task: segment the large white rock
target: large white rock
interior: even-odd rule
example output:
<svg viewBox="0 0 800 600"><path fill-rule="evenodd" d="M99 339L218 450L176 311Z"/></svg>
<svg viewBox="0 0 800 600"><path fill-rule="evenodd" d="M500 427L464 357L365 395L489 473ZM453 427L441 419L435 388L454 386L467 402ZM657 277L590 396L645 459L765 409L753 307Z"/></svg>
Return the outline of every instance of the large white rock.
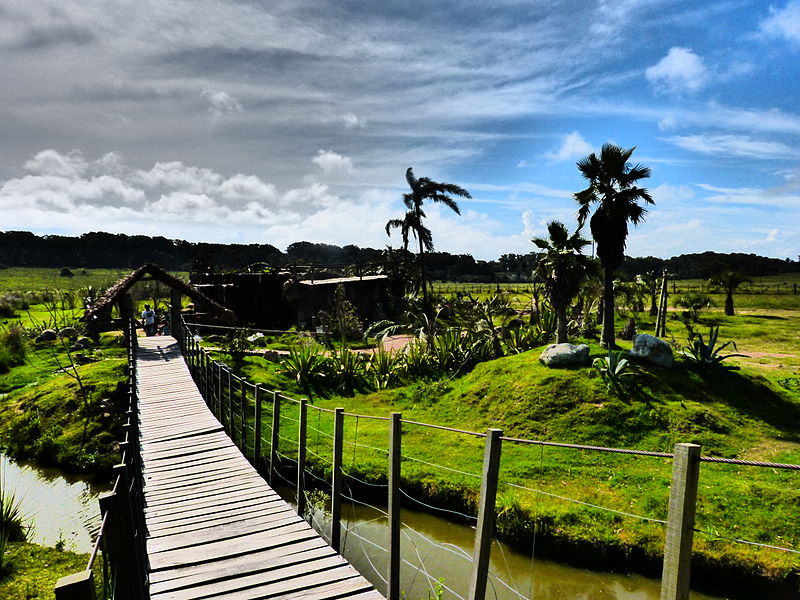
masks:
<svg viewBox="0 0 800 600"><path fill-rule="evenodd" d="M576 345L567 343L549 345L542 353L539 360L546 366L553 367L588 366L590 362L589 357L589 347L585 344Z"/></svg>
<svg viewBox="0 0 800 600"><path fill-rule="evenodd" d="M672 349L666 341L648 334L639 334L633 337L633 347L629 354L630 357L649 362L655 365L668 368L673 366L674 360Z"/></svg>

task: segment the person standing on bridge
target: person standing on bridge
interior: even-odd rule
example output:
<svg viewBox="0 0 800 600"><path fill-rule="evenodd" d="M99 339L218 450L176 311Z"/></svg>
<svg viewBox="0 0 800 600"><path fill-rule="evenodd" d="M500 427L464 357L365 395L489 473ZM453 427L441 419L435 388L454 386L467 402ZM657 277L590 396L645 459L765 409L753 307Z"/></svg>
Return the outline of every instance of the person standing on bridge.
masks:
<svg viewBox="0 0 800 600"><path fill-rule="evenodd" d="M145 309L141 314L144 330L146 336L154 336L156 327L155 320L156 316L155 311L151 310L149 304L145 304Z"/></svg>

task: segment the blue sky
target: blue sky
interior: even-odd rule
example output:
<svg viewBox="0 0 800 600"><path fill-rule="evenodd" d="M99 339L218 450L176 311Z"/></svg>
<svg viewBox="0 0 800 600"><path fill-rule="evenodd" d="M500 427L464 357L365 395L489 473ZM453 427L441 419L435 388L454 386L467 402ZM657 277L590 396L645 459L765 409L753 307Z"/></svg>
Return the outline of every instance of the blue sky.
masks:
<svg viewBox="0 0 800 600"><path fill-rule="evenodd" d="M0 140L0 228L71 235L100 230L202 241L271 243L282 249L298 240L377 247L401 243L383 232L386 220L403 215L404 170L467 187L474 199L461 201L462 217L433 205L427 210L437 249L490 259L506 252L533 252L531 237L544 235L546 222L556 218L574 227L576 206L571 195L585 186L574 163L606 142L637 148L632 159L653 169L645 183L656 201L645 223L630 232L628 254L667 257L694 251L747 252L796 260L800 244L800 0L692 2L638 0L543 2L426 2L153 0L149 2L41 0L0 3Z"/></svg>

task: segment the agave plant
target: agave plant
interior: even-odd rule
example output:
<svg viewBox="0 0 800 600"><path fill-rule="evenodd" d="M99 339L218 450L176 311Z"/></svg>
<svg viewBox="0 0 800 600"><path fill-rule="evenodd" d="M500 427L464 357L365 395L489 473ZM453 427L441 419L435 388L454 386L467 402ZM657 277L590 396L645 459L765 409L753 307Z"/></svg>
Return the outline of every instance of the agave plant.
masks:
<svg viewBox="0 0 800 600"><path fill-rule="evenodd" d="M341 348L330 355L328 361L332 382L338 391L344 394L349 395L364 388L366 383L366 373L365 364L361 357L356 353L345 348Z"/></svg>
<svg viewBox="0 0 800 600"><path fill-rule="evenodd" d="M25 539L24 517L20 500L10 491L6 489L4 477L0 468L0 573L7 571L10 565L10 560L7 553L9 543L13 541L20 541Z"/></svg>
<svg viewBox="0 0 800 600"><path fill-rule="evenodd" d="M379 347L370 357L366 365L366 373L368 378L374 387L379 390L388 388L401 380L405 371L405 366L400 353L394 353Z"/></svg>
<svg viewBox="0 0 800 600"><path fill-rule="evenodd" d="M318 345L298 344L290 349L289 353L281 362L278 372L293 377L305 394L311 397L313 392L319 394L324 392L326 383L330 378L331 369L330 364L330 359L324 355L324 349Z"/></svg>
<svg viewBox="0 0 800 600"><path fill-rule="evenodd" d="M711 326L707 344L701 334L697 334L688 346L685 347L683 353L686 358L697 365L704 368L722 366L721 363L725 360L732 357L747 357L748 355L738 353L722 354L722 350L731 345L738 351L735 342L732 340L718 346L719 326Z"/></svg>
<svg viewBox="0 0 800 600"><path fill-rule="evenodd" d="M593 361L592 365L600 374L609 391L620 393L624 392L635 376L630 363L624 356L624 352L609 350L608 355L602 358L597 358Z"/></svg>

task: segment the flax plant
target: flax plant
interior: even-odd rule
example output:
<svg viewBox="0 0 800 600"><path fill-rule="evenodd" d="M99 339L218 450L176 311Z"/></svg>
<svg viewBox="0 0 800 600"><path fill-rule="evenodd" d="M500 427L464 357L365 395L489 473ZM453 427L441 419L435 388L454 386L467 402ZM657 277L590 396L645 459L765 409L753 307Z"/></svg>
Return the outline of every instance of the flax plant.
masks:
<svg viewBox="0 0 800 600"><path fill-rule="evenodd" d="M25 540L24 517L20 501L13 492L7 489L1 463L0 466L0 575L6 573L11 565L8 549L10 542Z"/></svg>

